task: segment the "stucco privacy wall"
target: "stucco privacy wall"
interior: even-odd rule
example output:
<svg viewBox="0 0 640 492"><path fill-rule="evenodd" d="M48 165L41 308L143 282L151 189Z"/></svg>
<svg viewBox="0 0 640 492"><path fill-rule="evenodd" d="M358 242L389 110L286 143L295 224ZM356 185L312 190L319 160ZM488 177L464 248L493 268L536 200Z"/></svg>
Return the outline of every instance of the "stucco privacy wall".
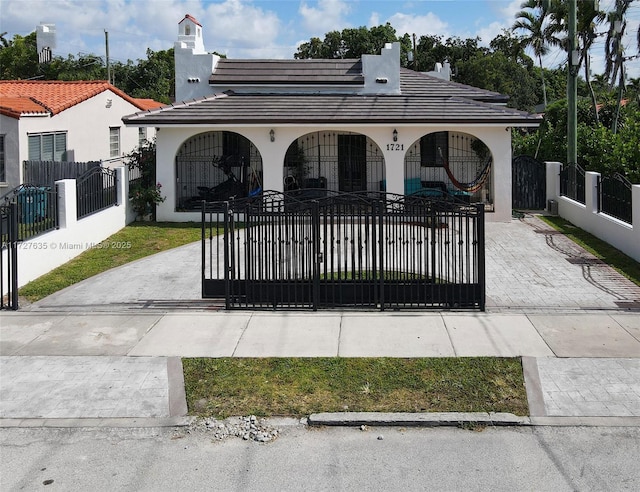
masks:
<svg viewBox="0 0 640 492"><path fill-rule="evenodd" d="M488 146L493 156L493 178L495 212L485 214L488 221L511 221L511 131L503 126L443 125L370 127L354 126L327 127L323 126L215 127L206 126L174 128L162 128L158 130L157 149L157 178L167 199L157 207L157 221L199 221L201 217L198 212L175 212L176 178L175 157L180 146L191 137L199 133L211 131L231 131L239 133L252 141L261 155L263 163L263 190L283 191L284 158L287 149L294 140L308 133L317 131L356 132L367 136L378 145L385 159L385 177L387 181L387 191L391 193L404 194L404 157L411 145L423 135L436 131L451 131L467 133L480 139ZM404 145L404 151L387 150L387 145L392 143ZM398 142L393 142L392 133L395 128L398 132ZM273 127L275 138L271 143L269 133Z"/></svg>
<svg viewBox="0 0 640 492"><path fill-rule="evenodd" d="M78 220L76 208L76 180L58 180L58 195L59 229L20 243L18 254L18 283L20 287L61 265L92 247L97 245L135 219L128 202L128 184L125 167L120 167L116 169L117 183L117 205ZM7 264L7 250L3 249L3 264ZM110 248L117 245L104 244L101 246ZM5 293L9 286L3 285ZM2 282L6 281L4 274Z"/></svg>
<svg viewBox="0 0 640 492"><path fill-rule="evenodd" d="M598 213L598 181L601 173L585 172L585 205L564 196L560 196L560 179L559 175L563 165L557 162L546 162L547 200L556 200L558 204L558 215L575 225L608 243L637 261L640 261L640 185L632 185L632 211L633 223L629 224L615 218L602 213Z"/></svg>

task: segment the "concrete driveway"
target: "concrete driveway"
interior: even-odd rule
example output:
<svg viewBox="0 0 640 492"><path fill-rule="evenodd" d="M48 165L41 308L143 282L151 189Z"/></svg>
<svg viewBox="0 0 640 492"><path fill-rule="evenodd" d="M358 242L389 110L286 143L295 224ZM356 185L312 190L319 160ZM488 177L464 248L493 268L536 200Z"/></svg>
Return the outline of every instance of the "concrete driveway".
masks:
<svg viewBox="0 0 640 492"><path fill-rule="evenodd" d="M640 309L640 288L534 216L528 216L506 223L486 223L487 312L571 312L589 310L620 310ZM165 311L187 308L208 310L221 308L224 304L218 300L202 300L201 295L201 255L199 242L154 255L100 274L52 295L23 309L34 311L117 311L137 309L159 309Z"/></svg>

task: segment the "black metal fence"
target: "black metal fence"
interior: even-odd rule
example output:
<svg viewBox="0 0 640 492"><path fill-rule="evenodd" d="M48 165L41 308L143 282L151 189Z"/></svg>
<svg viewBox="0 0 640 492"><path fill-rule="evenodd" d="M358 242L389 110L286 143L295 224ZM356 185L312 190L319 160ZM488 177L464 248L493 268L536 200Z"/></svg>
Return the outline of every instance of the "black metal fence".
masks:
<svg viewBox="0 0 640 492"><path fill-rule="evenodd" d="M76 181L77 217L79 219L87 216L117 204L117 198L116 175L115 171L107 168L95 168L90 170L82 176Z"/></svg>
<svg viewBox="0 0 640 492"><path fill-rule="evenodd" d="M15 203L17 207L17 224L16 241L23 241L58 228L58 215L57 190L55 186L52 188L28 184L24 184L15 188L3 196L3 205L7 205L10 203ZM4 223L3 225L3 235L4 233Z"/></svg>
<svg viewBox="0 0 640 492"><path fill-rule="evenodd" d="M545 164L529 156L524 155L515 157L512 161L512 206L514 209L535 210L543 210L546 206L546 171Z"/></svg>
<svg viewBox="0 0 640 492"><path fill-rule="evenodd" d="M138 167L126 166L127 172L127 178L129 183L129 187L130 191L134 187L143 185L143 175L141 169Z"/></svg>
<svg viewBox="0 0 640 492"><path fill-rule="evenodd" d="M0 239L1 243L0 270L0 309L18 310L18 265L17 261L18 245L18 204L14 201L0 204Z"/></svg>
<svg viewBox="0 0 640 492"><path fill-rule="evenodd" d="M38 186L43 186L53 188L56 181L64 179L76 179L92 169L101 167L101 161L77 162L39 161L23 161L23 181Z"/></svg>
<svg viewBox="0 0 640 492"><path fill-rule="evenodd" d="M287 194L269 192L258 198L202 204L202 276L203 298L225 298L227 308L286 308L317 309L337 307L388 309L485 309L484 205L470 205L452 198L442 199L397 196L382 193L340 194L329 192L326 198L303 200Z"/></svg>
<svg viewBox="0 0 640 492"><path fill-rule="evenodd" d="M604 177L600 177L598 181L598 212L607 214L630 224L632 223L632 183L619 173L617 173L612 176Z"/></svg>
<svg viewBox="0 0 640 492"><path fill-rule="evenodd" d="M568 164L561 169L560 174L560 195L570 198L580 203L585 204L585 170L578 164Z"/></svg>

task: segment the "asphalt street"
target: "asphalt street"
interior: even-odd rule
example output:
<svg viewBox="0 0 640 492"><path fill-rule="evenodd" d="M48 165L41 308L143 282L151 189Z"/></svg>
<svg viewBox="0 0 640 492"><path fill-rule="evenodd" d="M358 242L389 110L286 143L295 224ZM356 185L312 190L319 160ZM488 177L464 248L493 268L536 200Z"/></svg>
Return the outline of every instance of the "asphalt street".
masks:
<svg viewBox="0 0 640 492"><path fill-rule="evenodd" d="M198 490L243 491L415 491L433 490L444 491L479 490L504 491L635 491L640 489L640 428L525 427L465 429L435 428L310 428L300 425L284 426L279 438L267 445L235 438L216 442L208 431L188 433L186 429L157 428L137 429L100 429L82 428L60 429L0 429L0 442L3 452L0 468L2 491L35 490L154 491Z"/></svg>

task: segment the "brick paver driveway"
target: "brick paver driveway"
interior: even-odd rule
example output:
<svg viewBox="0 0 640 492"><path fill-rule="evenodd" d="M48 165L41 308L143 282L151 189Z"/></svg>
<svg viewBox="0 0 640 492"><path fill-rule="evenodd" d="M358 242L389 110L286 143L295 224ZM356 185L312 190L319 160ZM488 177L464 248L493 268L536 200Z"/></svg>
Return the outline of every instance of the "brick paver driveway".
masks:
<svg viewBox="0 0 640 492"><path fill-rule="evenodd" d="M640 288L563 235L558 233L537 217L528 215L521 219L515 219L510 223L487 223L486 234L487 309L491 311L502 310L583 310L640 308Z"/></svg>
<svg viewBox="0 0 640 492"><path fill-rule="evenodd" d="M515 219L508 223L486 223L487 312L511 311L522 312L593 310L617 310L640 306L640 288L623 277L562 235L557 233L535 216L527 216L523 219ZM217 303L201 299L201 256L199 242L161 253L98 275L40 301L25 309L38 310L49 309L106 311L137 308L207 307Z"/></svg>

